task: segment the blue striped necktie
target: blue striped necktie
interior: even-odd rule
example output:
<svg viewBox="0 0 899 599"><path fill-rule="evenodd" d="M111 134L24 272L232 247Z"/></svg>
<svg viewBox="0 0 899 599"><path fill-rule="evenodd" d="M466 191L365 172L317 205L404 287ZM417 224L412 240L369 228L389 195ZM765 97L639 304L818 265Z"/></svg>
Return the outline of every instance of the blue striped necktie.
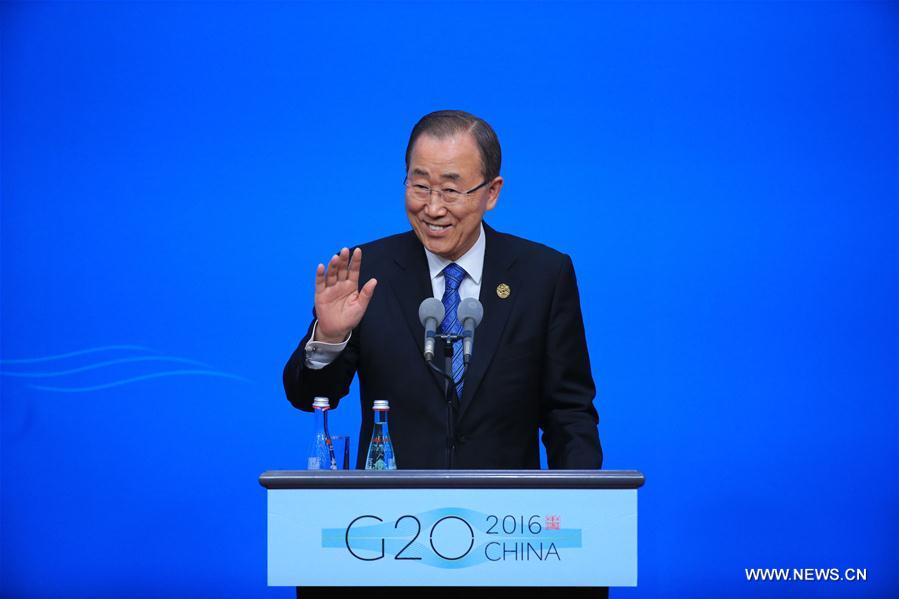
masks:
<svg viewBox="0 0 899 599"><path fill-rule="evenodd" d="M443 271L445 283L445 289L442 300L445 310L445 316L439 331L444 334L462 335L463 328L458 319L457 310L460 302L459 287L466 274L465 270L455 263L450 263ZM455 382L458 396L461 400L463 384L461 380L463 369L463 361L462 340L453 343L453 378Z"/></svg>

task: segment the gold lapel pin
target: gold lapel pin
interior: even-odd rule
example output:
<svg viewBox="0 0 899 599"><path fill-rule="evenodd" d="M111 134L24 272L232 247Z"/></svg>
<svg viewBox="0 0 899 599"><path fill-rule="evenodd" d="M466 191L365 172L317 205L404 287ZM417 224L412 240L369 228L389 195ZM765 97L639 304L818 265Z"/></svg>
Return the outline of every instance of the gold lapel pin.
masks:
<svg viewBox="0 0 899 599"><path fill-rule="evenodd" d="M496 287L496 292L499 298L504 299L508 298L511 293L511 288L505 283L501 283Z"/></svg>

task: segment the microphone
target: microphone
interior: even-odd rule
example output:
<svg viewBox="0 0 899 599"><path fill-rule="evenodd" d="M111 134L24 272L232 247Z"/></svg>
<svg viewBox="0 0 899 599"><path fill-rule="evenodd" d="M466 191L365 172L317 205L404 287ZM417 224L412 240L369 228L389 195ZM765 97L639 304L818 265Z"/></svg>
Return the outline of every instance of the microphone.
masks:
<svg viewBox="0 0 899 599"><path fill-rule="evenodd" d="M443 320L445 315L445 309L441 301L435 298L431 297L422 301L419 308L419 319L425 330L424 349L424 357L427 362L432 362L435 352L435 334L437 328Z"/></svg>
<svg viewBox="0 0 899 599"><path fill-rule="evenodd" d="M463 364L467 366L470 360L472 352L474 334L474 330L480 323L483 317L483 308L481 303L477 300L473 298L466 298L460 301L457 312L458 319L463 327Z"/></svg>

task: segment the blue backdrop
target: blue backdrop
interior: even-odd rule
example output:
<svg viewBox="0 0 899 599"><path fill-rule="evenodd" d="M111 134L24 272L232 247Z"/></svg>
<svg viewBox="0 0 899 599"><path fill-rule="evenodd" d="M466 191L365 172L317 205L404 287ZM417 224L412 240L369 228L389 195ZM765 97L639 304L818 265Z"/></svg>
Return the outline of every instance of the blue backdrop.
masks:
<svg viewBox="0 0 899 599"><path fill-rule="evenodd" d="M892 596L899 595L897 433L897 8L894 2L516 4L508 3L26 3L2 4L2 492L2 593L7 596L290 596L291 590L265 587L265 493L255 480L262 470L301 467L312 418L287 404L280 384L281 367L306 329L311 313L314 267L338 248L407 229L402 196L403 154L410 127L425 112L442 108L468 109L492 122L503 144L505 188L489 222L498 229L540 241L572 254L581 291L607 468L638 468L648 477L640 496L640 586L612 596ZM864 583L747 583L744 567L868 568ZM359 410L356 392L334 414L335 428L358 435Z"/></svg>

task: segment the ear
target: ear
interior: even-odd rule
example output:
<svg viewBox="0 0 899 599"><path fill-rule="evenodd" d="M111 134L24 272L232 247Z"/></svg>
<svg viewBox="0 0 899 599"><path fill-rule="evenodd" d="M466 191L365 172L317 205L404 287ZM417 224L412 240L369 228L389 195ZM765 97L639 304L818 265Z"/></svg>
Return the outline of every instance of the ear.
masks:
<svg viewBox="0 0 899 599"><path fill-rule="evenodd" d="M492 210L495 206L498 200L499 195L504 182L502 177L498 176L488 185L488 196L486 206L486 211Z"/></svg>

